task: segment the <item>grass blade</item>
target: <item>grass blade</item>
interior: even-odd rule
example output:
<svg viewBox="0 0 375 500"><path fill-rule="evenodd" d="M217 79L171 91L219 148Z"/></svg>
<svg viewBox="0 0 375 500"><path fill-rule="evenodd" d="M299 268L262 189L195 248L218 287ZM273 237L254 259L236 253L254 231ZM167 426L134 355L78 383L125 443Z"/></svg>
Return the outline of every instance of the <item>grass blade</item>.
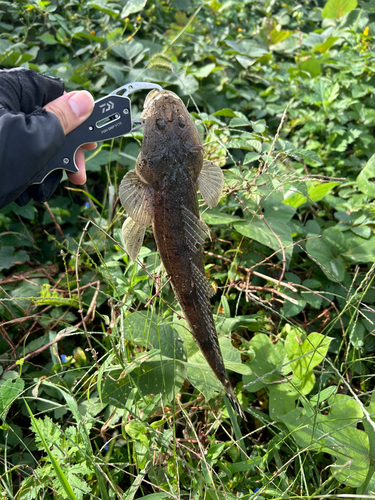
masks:
<svg viewBox="0 0 375 500"><path fill-rule="evenodd" d="M36 420L29 406L26 401L24 401L27 409L30 415L30 417L35 427L48 455L50 459L58 479L66 494L69 500L78 500L74 493L66 477L54 456L50 450L48 444L39 428Z"/></svg>

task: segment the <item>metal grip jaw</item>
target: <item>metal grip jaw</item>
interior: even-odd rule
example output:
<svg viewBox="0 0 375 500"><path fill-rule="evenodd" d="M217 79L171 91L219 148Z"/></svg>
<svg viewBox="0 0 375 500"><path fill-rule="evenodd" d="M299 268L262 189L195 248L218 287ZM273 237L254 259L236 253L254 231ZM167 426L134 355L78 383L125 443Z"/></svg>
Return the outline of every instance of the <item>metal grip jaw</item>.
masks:
<svg viewBox="0 0 375 500"><path fill-rule="evenodd" d="M98 142L113 139L125 135L134 130L140 127L138 119L134 121L136 125L133 128L133 123L131 116L131 104L130 100L127 96L138 90L157 89L161 91L162 87L156 84L145 82L134 82L123 86L115 90L108 95L96 101L93 111L89 118L66 136L66 140L63 147L48 163L39 173L37 177L33 180L33 184L40 184L53 170L62 169L75 173L79 171L75 163L75 155L78 148L87 143ZM122 95L117 95L122 91Z"/></svg>

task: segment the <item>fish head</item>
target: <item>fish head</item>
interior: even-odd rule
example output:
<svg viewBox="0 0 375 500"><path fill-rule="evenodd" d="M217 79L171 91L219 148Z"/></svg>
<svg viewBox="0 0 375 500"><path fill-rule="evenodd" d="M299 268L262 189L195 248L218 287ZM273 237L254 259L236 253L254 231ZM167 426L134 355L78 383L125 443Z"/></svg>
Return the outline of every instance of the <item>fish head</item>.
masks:
<svg viewBox="0 0 375 500"><path fill-rule="evenodd" d="M156 189L160 188L161 179L167 176L190 175L195 183L202 168L204 150L198 132L192 119L182 100L173 91L163 90L153 90L147 95L144 105L144 109L141 116L145 121L144 133L141 151L141 157L137 163L137 170L140 176L149 184Z"/></svg>

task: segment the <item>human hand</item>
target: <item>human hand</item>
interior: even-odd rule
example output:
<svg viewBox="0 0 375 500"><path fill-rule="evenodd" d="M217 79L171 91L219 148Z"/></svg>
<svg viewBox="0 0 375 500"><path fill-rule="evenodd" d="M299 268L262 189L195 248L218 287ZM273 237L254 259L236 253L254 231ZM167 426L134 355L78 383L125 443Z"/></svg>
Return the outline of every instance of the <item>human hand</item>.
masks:
<svg viewBox="0 0 375 500"><path fill-rule="evenodd" d="M72 131L89 117L94 107L94 100L91 94L86 91L74 91L69 93L65 93L60 97L50 102L44 106L45 110L54 114L58 119L63 129L65 135ZM78 185L86 183L86 176L84 150L91 150L96 148L97 143L89 143L79 148L76 153L75 158L75 162L78 169L78 173L67 172L68 178L74 184Z"/></svg>

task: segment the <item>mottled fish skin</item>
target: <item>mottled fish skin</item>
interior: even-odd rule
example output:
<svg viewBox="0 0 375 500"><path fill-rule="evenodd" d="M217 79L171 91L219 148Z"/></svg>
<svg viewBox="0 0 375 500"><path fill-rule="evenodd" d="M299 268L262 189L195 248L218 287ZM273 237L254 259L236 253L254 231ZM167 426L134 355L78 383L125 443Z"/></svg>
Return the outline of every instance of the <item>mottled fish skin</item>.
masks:
<svg viewBox="0 0 375 500"><path fill-rule="evenodd" d="M171 91L153 92L148 95L142 116L145 120L144 136L140 155L138 158L135 171L141 181L153 191L153 232L161 258L185 317L196 342L214 373L223 386L230 401L236 412L244 418L242 410L226 373L215 327L209 298L212 294L212 289L205 276L202 247L208 229L200 217L196 187L203 164L203 148L196 128L181 99Z"/></svg>

